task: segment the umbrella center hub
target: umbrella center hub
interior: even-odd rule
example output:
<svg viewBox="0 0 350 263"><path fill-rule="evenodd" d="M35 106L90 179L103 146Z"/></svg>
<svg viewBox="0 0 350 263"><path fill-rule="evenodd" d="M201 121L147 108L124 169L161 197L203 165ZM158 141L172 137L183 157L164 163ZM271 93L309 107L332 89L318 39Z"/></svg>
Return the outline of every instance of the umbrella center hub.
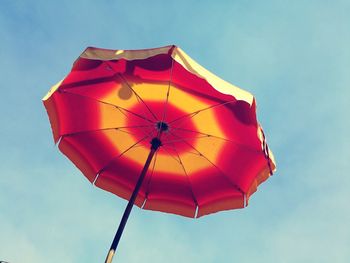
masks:
<svg viewBox="0 0 350 263"><path fill-rule="evenodd" d="M164 132L164 131L168 131L169 127L169 125L165 122L160 121L156 123L156 128L161 131Z"/></svg>

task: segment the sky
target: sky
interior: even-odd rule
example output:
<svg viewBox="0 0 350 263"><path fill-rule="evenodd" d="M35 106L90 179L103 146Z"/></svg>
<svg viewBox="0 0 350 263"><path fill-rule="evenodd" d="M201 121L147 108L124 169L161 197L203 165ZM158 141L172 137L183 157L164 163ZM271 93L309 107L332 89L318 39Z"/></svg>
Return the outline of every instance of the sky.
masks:
<svg viewBox="0 0 350 263"><path fill-rule="evenodd" d="M1 78L0 131L0 259L11 263L32 262L103 262L127 202L91 185L65 156L59 152L53 141L49 121L41 100L50 88L70 71L73 62L87 46L92 46L115 49L137 49L176 44L203 66L224 79L253 93L257 99L258 117L277 162L277 172L253 195L247 208L216 213L199 219L191 219L164 213L133 209L113 262L178 262L207 263L216 262L345 263L350 259L350 190L350 140L347 132L350 128L349 108L350 92L350 2L345 0L295 0L177 1L67 1L30 1L0 0L0 74Z"/></svg>

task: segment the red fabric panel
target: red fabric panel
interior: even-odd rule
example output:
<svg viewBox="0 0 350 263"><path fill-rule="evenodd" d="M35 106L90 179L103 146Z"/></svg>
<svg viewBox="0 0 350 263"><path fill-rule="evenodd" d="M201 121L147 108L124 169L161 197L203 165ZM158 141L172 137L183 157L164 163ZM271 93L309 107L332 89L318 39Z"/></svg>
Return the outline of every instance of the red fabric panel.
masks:
<svg viewBox="0 0 350 263"><path fill-rule="evenodd" d="M79 58L75 63L71 71L63 81L59 87L64 89L73 88L79 86L90 85L96 83L104 82L112 78L114 78L115 74L106 62L99 60L91 60L83 58Z"/></svg>
<svg viewBox="0 0 350 263"><path fill-rule="evenodd" d="M240 194L237 193L237 195L235 195L223 197L217 200L214 200L209 203L203 204L199 207L197 217L198 218L203 216L209 214L225 210L233 209L237 209L244 208L244 197Z"/></svg>
<svg viewBox="0 0 350 263"><path fill-rule="evenodd" d="M195 214L196 208L193 204L184 203L177 200L149 198L146 202L144 207L143 208L147 210L151 210L158 211L175 214L187 217L194 218Z"/></svg>
<svg viewBox="0 0 350 263"><path fill-rule="evenodd" d="M98 177L95 184L99 187L103 189L113 193L124 199L128 200L130 197L136 185L138 179L142 170L143 166L131 160L129 157L131 155L137 150L132 148L119 157L116 157L105 166L103 170ZM136 205L141 206L144 200L145 194L145 184L143 184L138 194ZM148 180L150 171L149 170L145 177L144 182ZM147 156L143 156L142 160L146 161Z"/></svg>
<svg viewBox="0 0 350 263"><path fill-rule="evenodd" d="M139 79L160 81L162 82L170 80L170 71L172 63L172 59L169 55L165 54L161 54L146 59L132 60L128 60L122 59L109 61L108 64L112 68L113 72L125 74L125 76L133 76Z"/></svg>
<svg viewBox="0 0 350 263"><path fill-rule="evenodd" d="M131 188L129 182L127 185L123 184L123 180L117 180L121 178L114 173L107 172L102 174L104 175L100 177L99 176L96 182L96 186L107 191L112 193L126 200L127 202L130 199L134 189L132 186ZM135 205L141 207L144 202L145 198L144 192L140 191L135 201ZM135 184L136 186L136 181Z"/></svg>
<svg viewBox="0 0 350 263"><path fill-rule="evenodd" d="M186 176L166 174L161 172L155 172L152 177L148 190L149 190L148 198L151 199L170 200L177 201L191 205L191 204L195 205L192 194L190 185Z"/></svg>
<svg viewBox="0 0 350 263"><path fill-rule="evenodd" d="M190 178L193 192L200 207L205 204L212 202L216 200L230 196L236 196L238 195L242 197L243 193L239 191L235 185L222 173L215 168L211 168L206 170L199 173L191 174Z"/></svg>
<svg viewBox="0 0 350 263"><path fill-rule="evenodd" d="M59 134L61 135L88 130L96 130L100 128L99 114L99 110L100 106L98 102L75 95L56 92L54 95L55 99L57 114L59 121Z"/></svg>
<svg viewBox="0 0 350 263"><path fill-rule="evenodd" d="M251 119L252 112L255 110L254 107L250 108L246 102L240 101L235 102L213 108L217 120L220 125L222 130L227 138L240 144L249 146L258 150L262 149L260 140L257 135L257 131L258 129L254 120ZM199 129L205 133L206 128L204 127ZM249 117L243 117L247 115Z"/></svg>
<svg viewBox="0 0 350 263"><path fill-rule="evenodd" d="M109 137L114 137L112 136L120 131L114 130L102 130L100 131L96 131L80 133L74 135L64 136L61 141L67 143L76 150L76 152L80 154L87 163L91 166L93 170L95 175L100 170L111 160L120 154L118 150L114 145L110 143Z"/></svg>
<svg viewBox="0 0 350 263"><path fill-rule="evenodd" d="M72 144L68 141L62 139L59 144L59 148L62 153L67 156L72 163L79 169L88 180L92 183L96 175L96 171L95 170L89 162L85 159L84 155L81 154L78 148L76 148L74 144Z"/></svg>
<svg viewBox="0 0 350 263"><path fill-rule="evenodd" d="M51 127L53 134L54 142L57 143L57 140L58 142L60 136L59 127L60 125L58 115L58 111L56 107L56 93L53 94L53 95L48 98L48 99L43 101L43 103L46 109L49 119Z"/></svg>
<svg viewBox="0 0 350 263"><path fill-rule="evenodd" d="M240 187L240 189L247 193L251 185L262 169L268 166L264 155L262 152L254 151L248 148L235 146L233 142L227 142L223 150L218 158L216 165L230 178L230 180Z"/></svg>

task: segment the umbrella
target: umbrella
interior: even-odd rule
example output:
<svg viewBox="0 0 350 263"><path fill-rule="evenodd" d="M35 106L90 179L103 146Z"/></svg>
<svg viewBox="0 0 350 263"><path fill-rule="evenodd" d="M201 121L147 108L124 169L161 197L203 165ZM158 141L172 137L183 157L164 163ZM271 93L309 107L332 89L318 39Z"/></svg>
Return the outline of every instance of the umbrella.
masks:
<svg viewBox="0 0 350 263"><path fill-rule="evenodd" d="M255 98L249 93L221 79L198 64L176 45L139 50L113 50L90 47L85 50L74 63L71 72L61 81L54 86L43 99L50 121L54 139L62 153L68 157L92 184L129 201L105 262L111 262L113 256L131 210L134 204L143 209L160 211L195 218L223 210L243 208L247 206L250 197L261 183L265 181L275 170L275 163L272 153L268 148L262 128L257 120Z"/></svg>

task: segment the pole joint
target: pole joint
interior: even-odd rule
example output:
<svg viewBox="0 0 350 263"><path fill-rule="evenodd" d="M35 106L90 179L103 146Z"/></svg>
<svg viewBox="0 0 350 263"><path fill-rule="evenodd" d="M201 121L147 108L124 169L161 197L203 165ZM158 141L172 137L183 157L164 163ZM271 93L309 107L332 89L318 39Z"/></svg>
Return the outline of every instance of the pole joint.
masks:
<svg viewBox="0 0 350 263"><path fill-rule="evenodd" d="M159 138L155 137L151 140L151 149L153 150L157 150L162 144L161 140Z"/></svg>

